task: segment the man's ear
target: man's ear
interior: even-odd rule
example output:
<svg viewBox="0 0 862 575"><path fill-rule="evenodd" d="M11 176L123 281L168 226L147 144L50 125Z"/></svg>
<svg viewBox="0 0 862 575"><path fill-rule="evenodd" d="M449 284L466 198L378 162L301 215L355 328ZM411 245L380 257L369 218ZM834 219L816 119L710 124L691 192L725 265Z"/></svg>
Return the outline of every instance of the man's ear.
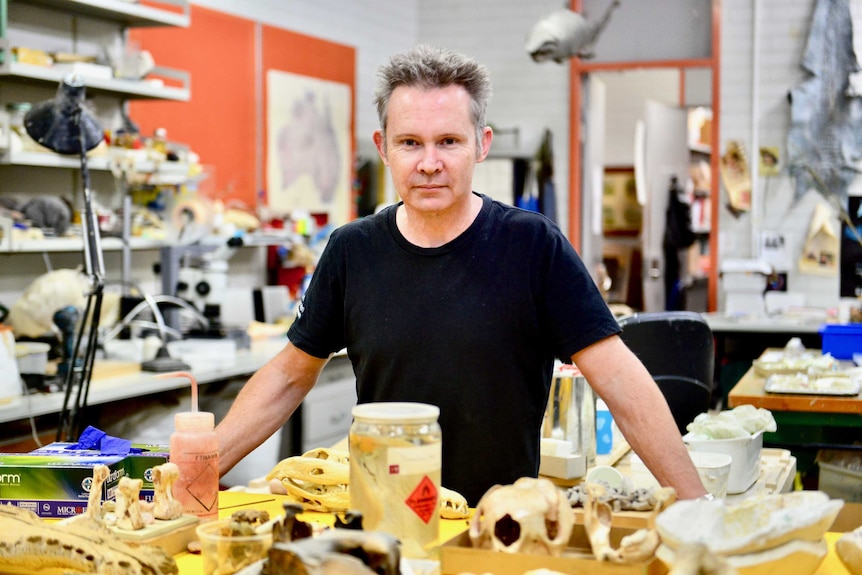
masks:
<svg viewBox="0 0 862 575"><path fill-rule="evenodd" d="M479 157L477 158L477 162L482 162L486 158L490 151L491 144L493 137L493 129L489 126L485 126L482 131L482 138L479 144Z"/></svg>
<svg viewBox="0 0 862 575"><path fill-rule="evenodd" d="M385 139L382 131L378 129L374 131L373 137L373 141L384 164L384 165L388 166L388 163L385 148Z"/></svg>

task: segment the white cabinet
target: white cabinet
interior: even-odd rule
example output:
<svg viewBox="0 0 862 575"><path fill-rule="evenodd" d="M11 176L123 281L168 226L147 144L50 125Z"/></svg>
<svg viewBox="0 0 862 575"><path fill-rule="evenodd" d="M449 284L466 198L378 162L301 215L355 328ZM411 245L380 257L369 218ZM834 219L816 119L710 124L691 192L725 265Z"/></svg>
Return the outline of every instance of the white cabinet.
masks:
<svg viewBox="0 0 862 575"><path fill-rule="evenodd" d="M351 410L356 403L356 381L349 358L345 355L335 355L325 367L316 385L307 395L301 405L288 422L282 442L281 458L300 454L314 448L332 446L347 437L352 420Z"/></svg>
<svg viewBox="0 0 862 575"><path fill-rule="evenodd" d="M319 447L329 447L337 443L348 435L352 417L351 412L353 407L356 403L355 396L355 380L346 379L321 385L312 390L304 400L302 417L303 423L302 452Z"/></svg>

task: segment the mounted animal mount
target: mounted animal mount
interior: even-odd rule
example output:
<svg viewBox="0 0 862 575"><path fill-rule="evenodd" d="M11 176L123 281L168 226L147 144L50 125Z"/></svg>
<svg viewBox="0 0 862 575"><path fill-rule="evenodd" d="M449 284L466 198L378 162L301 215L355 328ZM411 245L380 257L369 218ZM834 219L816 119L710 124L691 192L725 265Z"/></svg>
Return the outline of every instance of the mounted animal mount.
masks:
<svg viewBox="0 0 862 575"><path fill-rule="evenodd" d="M565 8L555 11L540 19L532 28L526 37L525 48L534 61L541 62L552 60L560 64L571 57L590 58L594 55L593 50L599 36L609 22L612 12L619 6L619 0L615 0L610 5L602 17L595 21L588 21L581 14Z"/></svg>

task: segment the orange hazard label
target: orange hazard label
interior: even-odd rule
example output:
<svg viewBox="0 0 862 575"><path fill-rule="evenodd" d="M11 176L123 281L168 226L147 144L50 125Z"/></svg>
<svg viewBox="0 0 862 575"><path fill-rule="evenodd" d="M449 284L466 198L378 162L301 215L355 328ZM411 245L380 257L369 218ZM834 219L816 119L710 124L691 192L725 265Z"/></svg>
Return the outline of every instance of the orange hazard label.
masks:
<svg viewBox="0 0 862 575"><path fill-rule="evenodd" d="M428 476L424 476L417 486L405 501L406 505L426 524L432 519L437 512L438 498L438 492L436 487Z"/></svg>

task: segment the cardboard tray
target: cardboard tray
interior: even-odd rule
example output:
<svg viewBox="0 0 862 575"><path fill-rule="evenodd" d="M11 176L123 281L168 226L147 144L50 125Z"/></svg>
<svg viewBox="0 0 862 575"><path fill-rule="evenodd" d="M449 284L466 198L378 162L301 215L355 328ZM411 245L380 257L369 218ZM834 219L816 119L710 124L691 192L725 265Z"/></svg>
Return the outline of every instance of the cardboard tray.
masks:
<svg viewBox="0 0 862 575"><path fill-rule="evenodd" d="M165 521L157 520L154 524L146 525L143 529L134 531L124 530L113 527L112 529L118 538L139 545L148 545L162 548L167 554L172 555L186 551L189 543L197 540L196 529L200 522L198 517L187 514L173 520Z"/></svg>
<svg viewBox="0 0 862 575"><path fill-rule="evenodd" d="M457 575L464 572L481 573L494 573L494 575L520 575L529 570L543 568L574 574L605 575L665 575L668 571L667 566L655 557L647 563L627 564L618 564L598 561L593 557L583 524L575 524L568 548L560 557L520 553L510 554L472 547L468 532L463 532L441 545L440 562L440 575ZM618 547L621 538L636 530L611 526L611 543L614 548Z"/></svg>

